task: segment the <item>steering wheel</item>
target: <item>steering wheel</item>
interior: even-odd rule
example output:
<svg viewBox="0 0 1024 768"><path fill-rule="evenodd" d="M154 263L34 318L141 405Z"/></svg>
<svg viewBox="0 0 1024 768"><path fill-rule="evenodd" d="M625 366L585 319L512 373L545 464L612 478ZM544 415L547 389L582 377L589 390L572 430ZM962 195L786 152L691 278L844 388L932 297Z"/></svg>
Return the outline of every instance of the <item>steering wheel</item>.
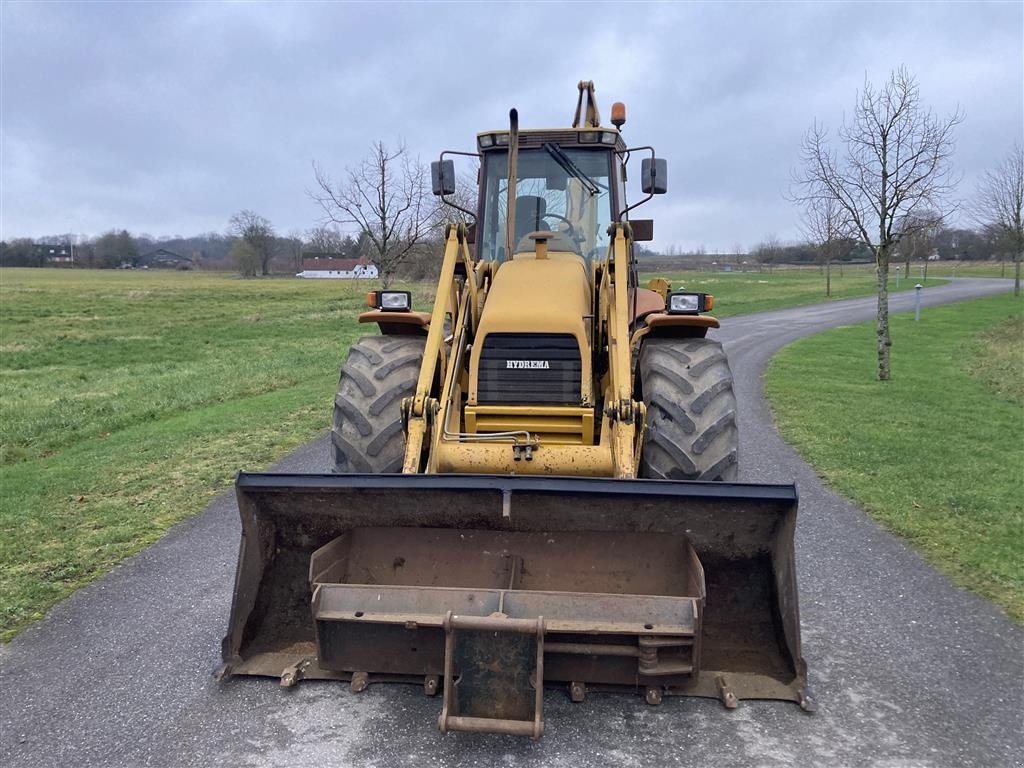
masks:
<svg viewBox="0 0 1024 768"><path fill-rule="evenodd" d="M565 217L559 214L550 212L546 212L540 217L543 219L550 218L554 218L565 223L567 227L567 231L562 234L564 234L575 242L580 242L577 238L575 229L571 221Z"/></svg>

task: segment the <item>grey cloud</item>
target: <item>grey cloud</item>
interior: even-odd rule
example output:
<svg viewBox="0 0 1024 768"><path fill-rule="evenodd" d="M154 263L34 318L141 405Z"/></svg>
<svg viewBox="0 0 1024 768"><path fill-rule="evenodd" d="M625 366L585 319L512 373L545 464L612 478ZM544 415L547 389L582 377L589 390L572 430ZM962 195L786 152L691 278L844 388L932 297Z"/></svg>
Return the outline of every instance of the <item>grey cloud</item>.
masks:
<svg viewBox="0 0 1024 768"><path fill-rule="evenodd" d="M314 158L335 174L362 157L373 140L405 141L426 160L445 148L470 148L476 131L501 126L513 104L531 127L566 124L574 106L576 80L593 77L605 115L615 99L628 103L627 140L656 146L670 161L671 193L649 205L660 244L728 249L735 243L751 245L768 233L796 238L796 214L782 198L802 133L815 117L837 126L866 75L877 82L902 61L919 77L923 98L942 113L961 105L969 117L958 133L958 162L967 184L1010 147L1022 132L1022 7L1018 4L758 4L600 5L590 17L577 5L529 4L34 4L5 2L2 6L3 237L70 231L94 234L114 226L160 235L222 229L233 210L258 209L282 231L312 226L318 213L306 196Z"/></svg>

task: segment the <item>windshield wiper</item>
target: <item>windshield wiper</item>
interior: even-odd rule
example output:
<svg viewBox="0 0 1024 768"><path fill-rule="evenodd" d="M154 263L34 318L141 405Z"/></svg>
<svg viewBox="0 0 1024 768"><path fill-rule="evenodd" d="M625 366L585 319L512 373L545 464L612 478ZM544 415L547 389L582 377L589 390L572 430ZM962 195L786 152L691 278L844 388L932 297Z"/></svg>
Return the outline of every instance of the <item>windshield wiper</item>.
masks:
<svg viewBox="0 0 1024 768"><path fill-rule="evenodd" d="M581 170L576 165L564 152L557 144L549 143L544 143L543 147L559 165L562 169L582 182L587 191L593 196L599 194L600 188L598 184Z"/></svg>

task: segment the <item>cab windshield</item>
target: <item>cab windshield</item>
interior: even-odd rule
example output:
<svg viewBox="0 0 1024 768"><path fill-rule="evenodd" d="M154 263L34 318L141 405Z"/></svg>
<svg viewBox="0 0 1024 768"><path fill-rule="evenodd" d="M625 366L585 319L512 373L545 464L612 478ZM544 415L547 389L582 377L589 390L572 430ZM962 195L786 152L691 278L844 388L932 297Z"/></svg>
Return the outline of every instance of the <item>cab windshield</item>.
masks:
<svg viewBox="0 0 1024 768"><path fill-rule="evenodd" d="M553 251L572 251L588 259L604 255L608 245L607 229L613 218L609 179L612 155L609 151L582 149L563 149L556 144L546 144L542 149L519 150L517 168L514 252L533 251L534 243L526 236L533 231L550 231L549 248ZM479 256L492 261L505 261L506 239L508 169L508 152L491 152L486 154L481 244Z"/></svg>

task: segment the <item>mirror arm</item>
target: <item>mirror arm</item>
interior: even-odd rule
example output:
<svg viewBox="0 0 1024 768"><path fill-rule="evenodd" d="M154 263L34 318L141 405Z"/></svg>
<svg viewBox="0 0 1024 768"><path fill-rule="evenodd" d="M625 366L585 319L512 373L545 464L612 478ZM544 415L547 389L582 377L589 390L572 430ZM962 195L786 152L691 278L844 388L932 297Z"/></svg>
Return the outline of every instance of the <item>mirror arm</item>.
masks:
<svg viewBox="0 0 1024 768"><path fill-rule="evenodd" d="M628 161L630 153L634 151L649 150L653 162L655 155L654 146L647 145L643 146L638 146L616 151L615 154L623 158L623 166ZM618 220L623 221L628 220L626 215L629 211L639 207L649 201L654 197L654 193L651 193L633 205L628 206L618 214Z"/></svg>
<svg viewBox="0 0 1024 768"><path fill-rule="evenodd" d="M478 219L477 212L468 210L464 208L456 203L449 200L445 199L446 195L439 195L441 202L472 217L475 223ZM442 163L446 155L457 155L470 157L474 157L481 161L482 155L478 153L450 150L444 150L440 155L439 159Z"/></svg>
<svg viewBox="0 0 1024 768"><path fill-rule="evenodd" d="M630 211L644 204L654 197L654 193L649 193L646 197L622 210L618 217L620 221L626 221L627 219L626 214Z"/></svg>

